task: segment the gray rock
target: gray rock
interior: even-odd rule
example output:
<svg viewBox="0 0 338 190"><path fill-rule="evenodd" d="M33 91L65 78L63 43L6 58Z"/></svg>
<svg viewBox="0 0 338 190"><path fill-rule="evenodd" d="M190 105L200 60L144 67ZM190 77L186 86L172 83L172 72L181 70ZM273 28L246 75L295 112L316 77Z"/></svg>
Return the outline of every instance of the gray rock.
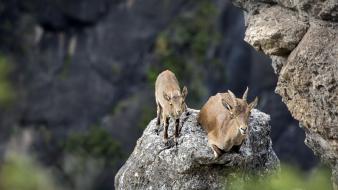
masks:
<svg viewBox="0 0 338 190"><path fill-rule="evenodd" d="M334 0L320 1L307 0L303 1L293 1L275 0L275 4L253 1L255 0L236 0L235 4L248 11L248 28L245 39L253 46L271 56L277 74L279 74L278 82L276 92L280 94L294 118L299 120L305 131L306 137L306 143L322 160L330 165L332 169L332 178L334 189L338 189L338 95L338 50L337 46L338 36L338 28L337 17L338 1ZM278 15L278 18L282 18L284 24L273 24L273 15ZM299 27L303 21L299 20L304 17L309 23L309 29L306 24ZM276 41L276 35L281 37ZM269 42L266 48L265 41ZM273 55L284 56L282 57L272 56Z"/></svg>
<svg viewBox="0 0 338 190"><path fill-rule="evenodd" d="M277 4L282 7L285 7L296 12L302 16L311 17L318 19L338 22L338 0L325 0L321 1L317 0L232 0L233 4L249 12L255 13L260 11L264 7L269 7Z"/></svg>
<svg viewBox="0 0 338 190"><path fill-rule="evenodd" d="M311 16L309 17L314 17L318 19L326 20L331 21L338 21L338 1L336 0L327 0L323 1L313 0L291 0L293 1L287 0L275 0L277 3L283 6L293 9L297 10L300 14L307 15Z"/></svg>
<svg viewBox="0 0 338 190"><path fill-rule="evenodd" d="M338 61L337 63L338 53L337 43L338 39L338 24L334 24L317 21L311 23L309 30L297 47L289 56L286 64L280 73L278 85L276 91L282 96L284 101L295 118L300 121L306 130L306 143L323 161L328 163L332 168L337 168L338 154L338 144L337 146L338 137ZM338 181L337 171L334 169L333 171L335 182Z"/></svg>
<svg viewBox="0 0 338 190"><path fill-rule="evenodd" d="M170 138L167 147L163 142L162 137L163 129L161 128L157 131L155 119L151 121L141 137L137 142L135 149L127 161L119 171L115 178L115 189L220 189L226 187L228 182L226 176L230 174L233 174L240 169L249 173L253 172L258 175L263 175L276 170L279 166L279 161L272 149L271 142L269 135L270 131L269 120L269 116L257 110L253 110L249 120L249 136L237 152L226 153L219 158L215 159L212 151L207 142L207 138L206 134L197 121L198 110L188 109L189 116L182 116L182 126L177 146L174 145L173 138ZM169 131L169 136L173 136L173 128L170 124Z"/></svg>
<svg viewBox="0 0 338 190"><path fill-rule="evenodd" d="M278 85L276 91L282 95L284 101L295 118L299 120L303 121L305 127L311 128L327 138L338 138L337 134L338 112L338 64L337 60L338 56L338 50L337 46L338 36L338 24L334 24L319 22L312 22L308 31L296 48L289 56L286 64L280 73ZM316 126L316 130L312 127Z"/></svg>
<svg viewBox="0 0 338 190"><path fill-rule="evenodd" d="M272 66L274 70L274 72L278 75L280 72L282 68L285 64L287 60L287 58L285 57L280 56L276 56L272 55L271 57L272 61Z"/></svg>
<svg viewBox="0 0 338 190"><path fill-rule="evenodd" d="M296 46L302 38L306 31L308 27L308 25L305 20L302 20L297 14L290 10L279 6L273 6L268 8L264 8L257 14L251 16L248 21L248 26L245 37L245 41L252 45L256 50L262 50L265 54L272 55L284 55L290 53Z"/></svg>
<svg viewBox="0 0 338 190"><path fill-rule="evenodd" d="M120 1L118 0L102 0L98 1L88 0L73 1L61 0L56 1L54 0L47 0L47 2L43 0L28 0L25 5L27 9L31 12L35 13L37 18L41 24L45 27L49 29L56 30L64 30L75 26L78 27L84 27L96 24L98 21L108 14L111 7L114 6L118 6Z"/></svg>

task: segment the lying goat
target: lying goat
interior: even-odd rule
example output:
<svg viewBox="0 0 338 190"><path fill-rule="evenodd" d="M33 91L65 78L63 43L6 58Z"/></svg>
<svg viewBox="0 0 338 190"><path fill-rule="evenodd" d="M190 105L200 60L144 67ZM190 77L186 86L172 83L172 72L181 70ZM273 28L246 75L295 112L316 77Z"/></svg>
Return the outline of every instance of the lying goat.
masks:
<svg viewBox="0 0 338 190"><path fill-rule="evenodd" d="M165 145L168 140L168 131L169 119L171 118L175 120L175 129L174 140L177 144L177 139L179 135L179 123L180 123L179 119L182 113L186 111L187 107L185 103L185 99L188 92L186 87L183 87L182 93L180 90L179 84L176 78L175 74L168 70L166 70L159 74L156 81L155 86L155 95L157 107L157 125L159 126L160 124L164 125L164 134L163 136Z"/></svg>
<svg viewBox="0 0 338 190"><path fill-rule="evenodd" d="M198 117L198 121L201 125L206 131L208 135L208 140L209 144L214 152L216 158L220 156L223 151L228 151L234 146L241 145L247 134L248 124L248 119L251 111L257 104L257 97L253 102L248 105L247 100L248 87L243 95L242 99L236 98L234 94L228 89L228 93L218 93L214 96L211 96L202 108L200 112Z"/></svg>

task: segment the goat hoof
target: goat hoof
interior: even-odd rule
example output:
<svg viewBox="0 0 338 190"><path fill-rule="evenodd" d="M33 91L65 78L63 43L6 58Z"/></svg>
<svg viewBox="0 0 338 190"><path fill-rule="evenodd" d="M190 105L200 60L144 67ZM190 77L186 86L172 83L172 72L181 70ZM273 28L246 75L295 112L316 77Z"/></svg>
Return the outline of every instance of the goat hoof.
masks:
<svg viewBox="0 0 338 190"><path fill-rule="evenodd" d="M178 144L178 140L175 136L174 138L174 142L177 147Z"/></svg>
<svg viewBox="0 0 338 190"><path fill-rule="evenodd" d="M164 138L163 141L164 144L167 145L168 145L168 139Z"/></svg>
<svg viewBox="0 0 338 190"><path fill-rule="evenodd" d="M214 159L217 159L219 156L214 150Z"/></svg>

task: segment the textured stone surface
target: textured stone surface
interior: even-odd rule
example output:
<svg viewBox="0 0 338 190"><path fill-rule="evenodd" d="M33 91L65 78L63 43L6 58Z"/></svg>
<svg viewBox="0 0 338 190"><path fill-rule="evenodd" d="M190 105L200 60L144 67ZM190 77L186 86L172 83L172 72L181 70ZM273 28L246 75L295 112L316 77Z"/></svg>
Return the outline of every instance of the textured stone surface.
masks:
<svg viewBox="0 0 338 190"><path fill-rule="evenodd" d="M293 9L295 9L301 14L306 15L306 14L311 17L313 17L324 20L333 21L338 21L338 4L337 0L286 0L273 0L283 6Z"/></svg>
<svg viewBox="0 0 338 190"><path fill-rule="evenodd" d="M337 45L338 37L337 9L338 5L338 1L334 0L320 1L309 0L299 1L291 1L277 0L271 1L235 0L234 3L247 11L248 28L245 39L253 46L271 56L275 70L279 77L276 92L281 95L288 108L294 117L299 120L306 134L306 143L322 160L330 165L332 169L332 178L335 189L337 189L338 175L338 63L338 49ZM274 35L270 35L270 32L276 34L275 30L284 32L283 36L296 35L295 39L289 38L291 43L282 43L288 51L284 51L282 55L270 50L280 49L281 43L272 43L268 50L265 48L257 48L262 46L262 40L252 40L253 37L269 41L274 41ZM299 20L298 18L306 19L304 23L308 22L309 28L299 33L294 31L302 31L297 29ZM279 15L280 18L285 18L283 24L277 25L273 25L271 20L272 14ZM289 8L287 11L283 7Z"/></svg>
<svg viewBox="0 0 338 190"><path fill-rule="evenodd" d="M338 49L337 45L338 39L338 24L321 23L313 22L309 30L302 40L288 58L287 63L283 68L280 74L278 83L277 92L282 95L284 100L287 104L290 111L296 119L303 121L304 125L312 130L314 130L329 139L338 138L338 59Z"/></svg>
<svg viewBox="0 0 338 190"><path fill-rule="evenodd" d="M151 121L141 137L137 142L135 149L125 164L119 171L115 178L115 189L220 189L227 186L227 175L232 174L238 169L242 169L248 172L254 172L262 175L275 170L279 167L279 161L272 149L269 135L270 131L269 120L269 116L257 110L253 110L249 122L249 135L240 149L238 153L234 152L226 153L216 160L211 149L208 145L206 134L197 121L198 110L189 109L190 116L182 116L182 120L183 124L177 146L175 146L172 138L169 139L169 146L164 146L162 138L163 129L159 129L159 135L156 131L155 119ZM173 135L173 127L169 126L169 136Z"/></svg>
<svg viewBox="0 0 338 190"><path fill-rule="evenodd" d="M337 0L231 0L236 6L240 7L248 12L254 13L257 11L261 10L262 7L267 7L278 4L282 7L286 7L303 16L330 21L338 21L338 4Z"/></svg>
<svg viewBox="0 0 338 190"><path fill-rule="evenodd" d="M280 72L282 68L286 63L287 59L287 57L279 56L277 56L271 55L272 62L272 66L276 74L279 75Z"/></svg>
<svg viewBox="0 0 338 190"><path fill-rule="evenodd" d="M2 154L1 150L13 130L12 126L40 131L34 149L42 162L59 170L59 161L64 153L58 148L61 141L73 133L86 132L88 128L95 126L103 119L102 126L110 132L113 138L123 145L123 153L128 156L133 149L136 141L143 131L144 113L155 111L152 85L146 81L150 65L159 65L164 63L147 59L154 55L154 44L159 34L167 31L182 12L190 18L195 5L207 0L197 2L193 0L187 1L180 0L172 1L145 0L141 1L101 0L79 0L75 1L59 0L26 0L22 1L4 0L0 2L0 49L3 54L12 58L15 71L13 75L15 88L24 99L17 101L18 109L5 113L0 108L0 158ZM237 95L242 95L248 84L250 88L249 97L260 97L259 109L271 115L271 133L274 149L278 157L306 169L312 168L315 163L308 164L313 157L312 152L304 147L303 138L296 135L304 132L299 128L289 129L291 125L297 125L288 112L280 97L273 93L276 83L276 79L270 66L270 60L254 51L243 39L245 29L241 11L228 1L218 0L209 2L216 3L220 13L214 21L221 33L219 44L212 45L208 48L206 68L204 64L186 63L184 67L191 71L196 69L203 71L203 75L198 74L208 91L202 101L211 93L230 88ZM113 185L112 180L117 170L107 167L98 180L96 189L108 189ZM219 59L221 64L207 64L214 59ZM222 80L214 71L224 74ZM73 54L69 54L70 47L74 47ZM220 69L220 65L226 65L226 69ZM124 156L119 162L124 162ZM45 141L51 137L52 141ZM269 7L274 2L270 1Z"/></svg>
<svg viewBox="0 0 338 190"><path fill-rule="evenodd" d="M337 45L338 37L338 24L322 22L312 22L309 30L297 47L289 56L286 64L281 71L276 91L281 94L289 109L294 117L301 122L306 129L307 136L306 141L307 145L314 150L314 152L332 167L337 169L338 149L338 49ZM337 171L334 169L334 180L337 184Z"/></svg>
<svg viewBox="0 0 338 190"><path fill-rule="evenodd" d="M249 17L248 23L248 27L246 31L245 40L252 45L255 49L260 50L269 55L284 55L290 53L296 46L299 42L306 31L308 27L308 25L304 19L302 20L297 14L290 10L279 6L274 6L266 8L262 8L259 13Z"/></svg>
<svg viewBox="0 0 338 190"><path fill-rule="evenodd" d="M22 90L23 99L18 101L18 109L4 114L0 108L0 158L2 146L13 131L12 126L20 125L22 128L40 132L33 148L42 162L60 171L59 162L63 156L63 151L59 147L61 142L74 133L83 133L93 126L102 125L123 148L124 155L130 154L143 130L142 122L149 122L143 118L154 116L155 112L153 93L153 84L147 81L149 67L164 64L151 58L156 50L154 44L159 35L171 28L182 15L190 17L202 1L165 1L151 0L137 1L129 0L127 6L126 1L102 0L80 0L74 1L36 0L14 1L9 0L0 2L0 49L5 54L12 51L13 65L16 69L14 76L17 85L15 89ZM255 73L261 74L262 68L250 69L257 54L242 40L245 29L241 11L228 1L218 0L217 6L220 12L213 22L220 31L220 44L214 44L208 47L207 60L219 59L219 64L199 64L192 61L183 67L185 72L200 70L205 74L198 76L205 82L202 87L208 89L200 103L211 93L224 89L231 89L241 95ZM271 123L283 126L288 120L284 117L286 110L273 105L281 104L280 98L271 98L271 92L259 100L268 104L259 108L269 107L265 112L273 113ZM96 179L92 178L97 183L95 189L111 189L113 177L126 158L122 156L114 168L106 167L102 175ZM261 78L248 86L258 88L256 96L267 89L272 92L271 76L268 70L264 76L264 85ZM186 84L189 88L189 99L191 96L190 86L200 90L199 86ZM309 157L302 154L292 154L293 158L302 157ZM224 76L215 74L215 69ZM273 146L280 146L276 142ZM66 183L73 183L68 179ZM224 64L227 69L222 69Z"/></svg>

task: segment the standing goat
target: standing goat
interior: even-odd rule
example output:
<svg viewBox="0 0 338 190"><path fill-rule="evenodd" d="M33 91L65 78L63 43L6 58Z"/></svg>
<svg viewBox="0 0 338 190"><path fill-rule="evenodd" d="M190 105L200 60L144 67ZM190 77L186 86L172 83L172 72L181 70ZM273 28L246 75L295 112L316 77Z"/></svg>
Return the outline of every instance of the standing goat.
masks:
<svg viewBox="0 0 338 190"><path fill-rule="evenodd" d="M234 94L228 89L228 93L218 93L214 96L211 96L202 108L200 112L198 117L198 121L201 125L206 131L208 135L208 140L209 144L214 152L216 158L220 156L223 151L228 151L234 146L241 145L247 134L248 124L248 119L251 111L257 104L258 99L256 98L252 103L248 104L247 101L248 87L243 95L242 99L236 98Z"/></svg>
<svg viewBox="0 0 338 190"><path fill-rule="evenodd" d="M155 95L157 107L157 127L161 124L164 125L164 134L163 136L165 145L168 140L168 131L169 119L171 118L175 120L175 129L174 140L177 144L177 139L179 135L179 129L180 117L182 113L186 111L187 107L185 103L185 99L188 92L186 87L184 85L182 92L180 90L179 84L175 75L175 74L168 70L166 70L159 74L156 80L155 87Z"/></svg>

